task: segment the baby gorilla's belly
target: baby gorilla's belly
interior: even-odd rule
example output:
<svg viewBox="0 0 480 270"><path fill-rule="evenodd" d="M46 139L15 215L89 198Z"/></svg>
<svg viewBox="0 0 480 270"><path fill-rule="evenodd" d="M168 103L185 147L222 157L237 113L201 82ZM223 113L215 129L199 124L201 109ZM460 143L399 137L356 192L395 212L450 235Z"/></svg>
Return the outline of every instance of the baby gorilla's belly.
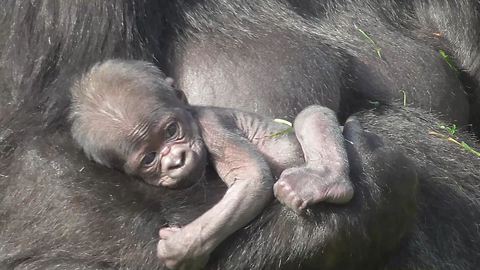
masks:
<svg viewBox="0 0 480 270"><path fill-rule="evenodd" d="M276 180L284 170L293 167L302 166L305 162L305 160L302 149L293 130L286 125L279 125L275 128L270 128L270 130L265 130L261 132L257 132L251 140L258 148L259 152L261 152L268 163Z"/></svg>

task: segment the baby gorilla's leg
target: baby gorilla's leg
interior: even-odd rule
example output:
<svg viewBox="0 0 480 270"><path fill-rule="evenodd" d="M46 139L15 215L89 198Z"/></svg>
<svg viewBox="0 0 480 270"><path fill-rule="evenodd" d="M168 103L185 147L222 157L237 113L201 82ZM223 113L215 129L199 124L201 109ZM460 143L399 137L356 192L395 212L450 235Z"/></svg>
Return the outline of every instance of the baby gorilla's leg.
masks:
<svg viewBox="0 0 480 270"><path fill-rule="evenodd" d="M286 169L281 175L274 187L275 196L281 202L292 209L297 212L301 212L308 206L322 201L341 204L350 201L353 195L353 187L349 179L349 166L342 133L334 112L327 108L319 106L310 106L302 111L295 120L294 124L295 132L304 154L306 162L305 166Z"/></svg>

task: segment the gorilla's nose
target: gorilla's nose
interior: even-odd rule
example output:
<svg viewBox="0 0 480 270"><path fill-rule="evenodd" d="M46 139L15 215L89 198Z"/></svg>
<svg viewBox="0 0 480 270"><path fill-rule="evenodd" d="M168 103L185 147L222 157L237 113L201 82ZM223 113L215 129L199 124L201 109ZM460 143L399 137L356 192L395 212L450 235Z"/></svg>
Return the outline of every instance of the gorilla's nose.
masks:
<svg viewBox="0 0 480 270"><path fill-rule="evenodd" d="M172 151L165 157L164 158L164 162L163 166L167 172L178 169L182 168L185 164L186 155L186 151L182 149L180 150L172 149Z"/></svg>

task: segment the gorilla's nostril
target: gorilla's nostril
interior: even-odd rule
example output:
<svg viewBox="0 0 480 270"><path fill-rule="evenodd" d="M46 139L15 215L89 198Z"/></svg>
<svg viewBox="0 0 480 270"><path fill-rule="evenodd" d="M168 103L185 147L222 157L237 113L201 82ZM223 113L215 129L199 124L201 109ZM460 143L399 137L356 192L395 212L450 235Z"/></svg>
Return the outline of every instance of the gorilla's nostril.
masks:
<svg viewBox="0 0 480 270"><path fill-rule="evenodd" d="M170 169L174 169L181 168L185 163L186 156L186 152L182 151L175 159Z"/></svg>
<svg viewBox="0 0 480 270"><path fill-rule="evenodd" d="M182 152L180 156L181 164L184 165L186 160L186 152Z"/></svg>

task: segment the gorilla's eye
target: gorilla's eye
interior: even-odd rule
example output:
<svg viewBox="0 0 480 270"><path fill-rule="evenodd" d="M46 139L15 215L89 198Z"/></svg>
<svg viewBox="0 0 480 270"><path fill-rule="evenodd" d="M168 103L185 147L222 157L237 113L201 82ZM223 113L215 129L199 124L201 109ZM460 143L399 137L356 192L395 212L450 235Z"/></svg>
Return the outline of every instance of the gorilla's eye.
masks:
<svg viewBox="0 0 480 270"><path fill-rule="evenodd" d="M156 159L157 153L155 152L151 152L147 154L146 154L142 160L141 162L143 166L147 166L152 165L152 164Z"/></svg>
<svg viewBox="0 0 480 270"><path fill-rule="evenodd" d="M166 127L165 132L165 139L172 139L178 136L179 128L179 127L177 122L172 122Z"/></svg>

